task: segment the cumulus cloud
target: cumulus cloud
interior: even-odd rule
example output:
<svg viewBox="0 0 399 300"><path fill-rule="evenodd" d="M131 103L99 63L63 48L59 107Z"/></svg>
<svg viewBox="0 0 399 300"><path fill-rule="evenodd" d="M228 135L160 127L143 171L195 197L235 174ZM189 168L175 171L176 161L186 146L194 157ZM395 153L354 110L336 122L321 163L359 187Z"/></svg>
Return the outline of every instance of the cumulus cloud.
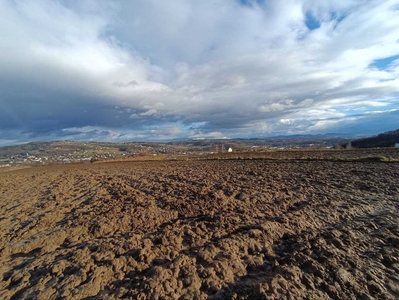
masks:
<svg viewBox="0 0 399 300"><path fill-rule="evenodd" d="M0 114L0 130L3 143L43 139L69 138L110 140L137 139L162 140L184 137L241 137L291 133L345 131L368 134L398 127L398 121L391 117L399 103L399 0L367 1L363 0L333 1L300 0L278 1L230 1L214 0L185 2L174 0L165 2L152 0L124 1L17 1L5 0L0 3ZM88 133L87 128L97 128Z"/></svg>

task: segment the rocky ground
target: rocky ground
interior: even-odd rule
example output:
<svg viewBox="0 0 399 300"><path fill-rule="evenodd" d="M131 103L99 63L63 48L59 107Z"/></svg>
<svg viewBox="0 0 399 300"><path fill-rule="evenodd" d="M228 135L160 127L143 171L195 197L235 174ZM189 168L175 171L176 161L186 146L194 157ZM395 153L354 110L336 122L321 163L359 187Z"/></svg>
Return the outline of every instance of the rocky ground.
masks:
<svg viewBox="0 0 399 300"><path fill-rule="evenodd" d="M399 163L382 161L268 160L232 160L127 162L40 167L0 173L0 299L302 299L399 299Z"/></svg>

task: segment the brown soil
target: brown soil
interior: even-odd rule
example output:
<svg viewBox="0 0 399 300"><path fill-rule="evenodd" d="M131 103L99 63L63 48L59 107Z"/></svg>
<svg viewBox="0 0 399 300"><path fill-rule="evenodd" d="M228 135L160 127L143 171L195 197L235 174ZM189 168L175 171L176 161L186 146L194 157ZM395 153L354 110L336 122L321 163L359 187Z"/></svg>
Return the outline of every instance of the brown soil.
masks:
<svg viewBox="0 0 399 300"><path fill-rule="evenodd" d="M110 163L68 166L39 167L2 173L0 177L0 275L0 299L283 299L399 299L399 164L376 161L337 162L327 161L209 160L205 161L175 161Z"/></svg>

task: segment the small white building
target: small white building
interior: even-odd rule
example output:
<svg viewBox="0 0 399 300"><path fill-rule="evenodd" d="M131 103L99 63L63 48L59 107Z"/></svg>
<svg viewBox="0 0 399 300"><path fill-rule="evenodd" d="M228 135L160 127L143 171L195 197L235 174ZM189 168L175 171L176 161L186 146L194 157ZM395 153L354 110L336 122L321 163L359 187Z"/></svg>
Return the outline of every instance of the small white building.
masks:
<svg viewBox="0 0 399 300"><path fill-rule="evenodd" d="M399 148L399 143L395 143L394 147L397 148Z"/></svg>
<svg viewBox="0 0 399 300"><path fill-rule="evenodd" d="M233 152L232 148L230 147L228 150L229 153Z"/></svg>

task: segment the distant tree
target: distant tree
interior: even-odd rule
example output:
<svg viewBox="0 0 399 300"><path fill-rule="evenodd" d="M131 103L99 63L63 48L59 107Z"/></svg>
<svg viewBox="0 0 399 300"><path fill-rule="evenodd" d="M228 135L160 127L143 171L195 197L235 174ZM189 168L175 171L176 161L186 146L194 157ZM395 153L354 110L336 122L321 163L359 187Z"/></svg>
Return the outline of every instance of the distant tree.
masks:
<svg viewBox="0 0 399 300"><path fill-rule="evenodd" d="M376 136L354 140L351 142L353 147L358 148L364 148L385 147L393 147L395 143L399 141L399 129L396 130L383 133L382 133Z"/></svg>

